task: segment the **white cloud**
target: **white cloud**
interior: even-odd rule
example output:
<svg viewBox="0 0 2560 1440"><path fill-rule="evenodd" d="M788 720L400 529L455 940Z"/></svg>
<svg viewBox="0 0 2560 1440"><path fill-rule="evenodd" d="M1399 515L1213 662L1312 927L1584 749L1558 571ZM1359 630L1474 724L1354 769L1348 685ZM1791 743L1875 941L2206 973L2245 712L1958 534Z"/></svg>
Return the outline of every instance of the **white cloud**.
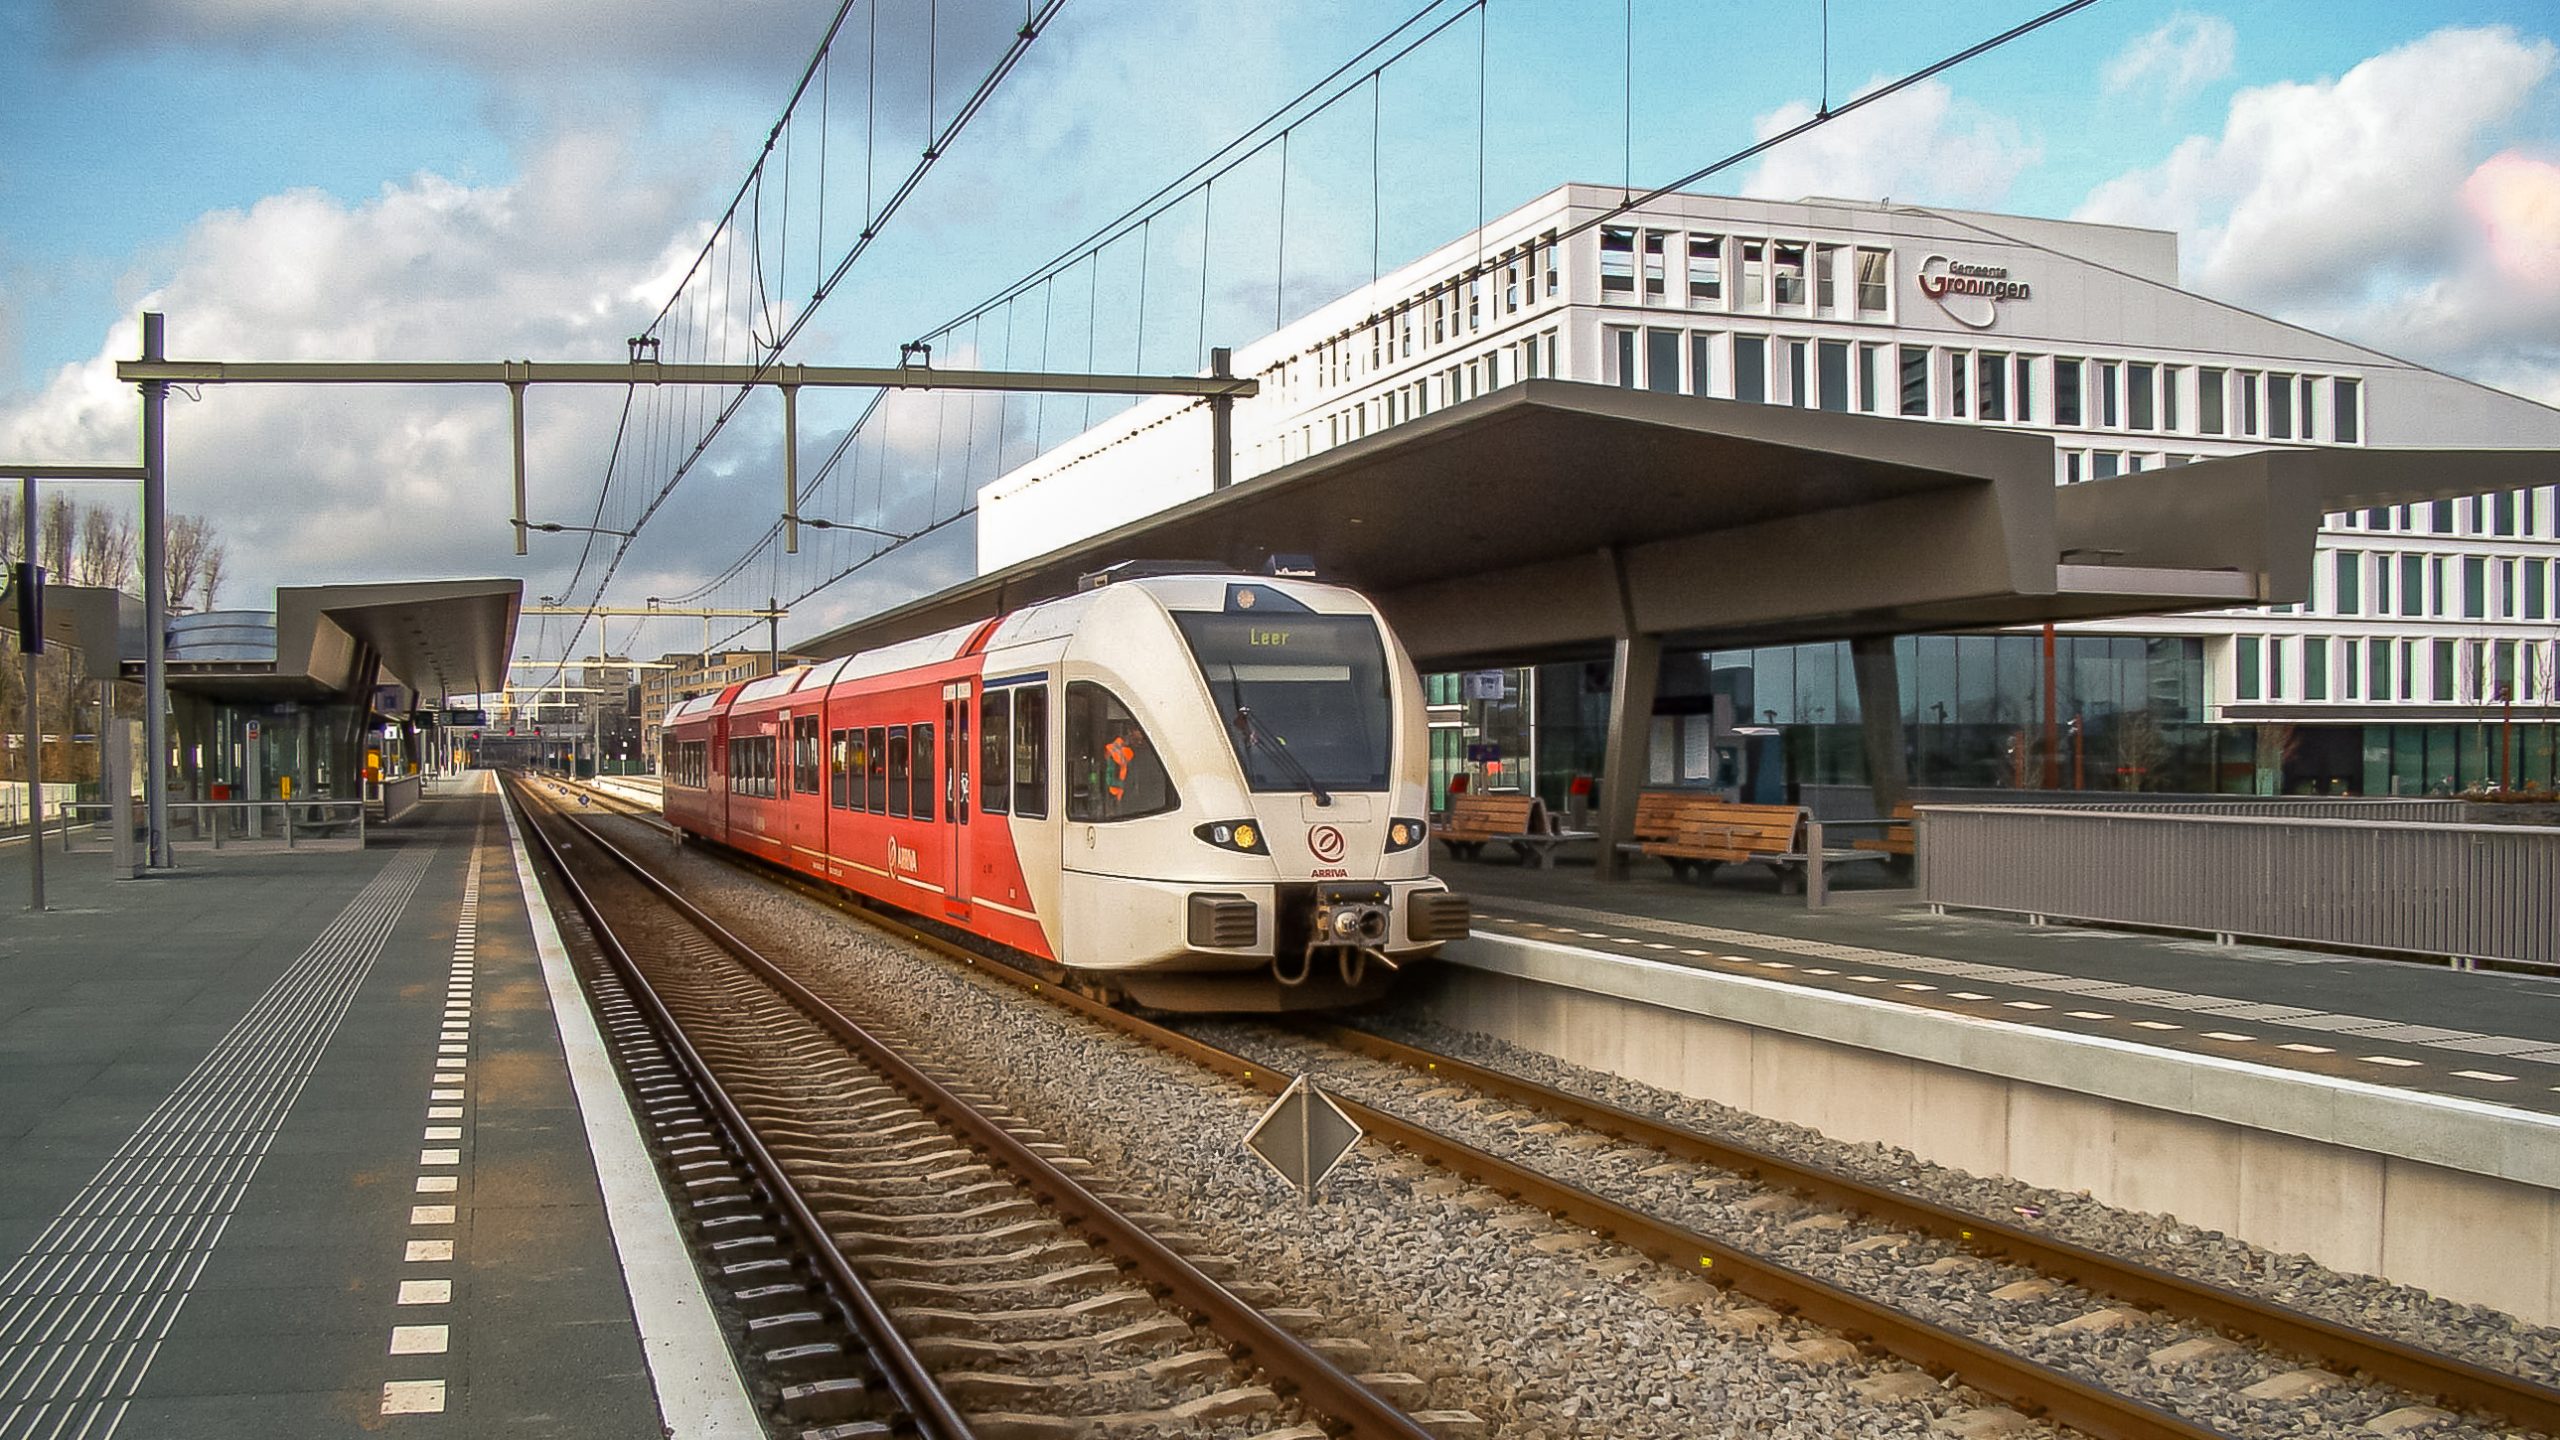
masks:
<svg viewBox="0 0 2560 1440"><path fill-rule="evenodd" d="M2335 79L2247 88L2234 97L2221 135L2187 137L2162 163L2101 184L2078 211L2078 218L2172 228L2181 232L2188 283L2210 294L2546 399L2560 396L2560 287L2560 167L2509 143L2560 61L2560 46L2502 28L2440 30L2360 63Z"/></svg>
<svg viewBox="0 0 2560 1440"><path fill-rule="evenodd" d="M2015 125L1958 101L1945 84L1928 80L1784 144L1761 159L1741 188L1745 195L1791 200L1813 195L1982 207L2000 202L2017 176L2039 158L2039 148L2022 136ZM1754 134L1763 140L1813 119L1813 108L1801 102L1791 102L1755 118Z"/></svg>
<svg viewBox="0 0 2560 1440"><path fill-rule="evenodd" d="M512 183L474 187L424 173L352 205L307 189L201 217L152 269L163 278L133 307L166 312L170 354L181 359L622 359L625 340L653 315L669 270L701 244L693 182L640 177L617 139L577 132L547 142ZM511 554L508 405L498 389L205 386L200 401L172 396L169 429L172 509L211 515L230 547L228 603L259 606L277 583L523 573L534 590L564 580L574 537L539 542L530 563ZM138 353L139 321L129 318L113 326L90 359L61 368L39 391L0 401L0 454L131 464L138 407L133 387L114 378L115 363ZM529 404L529 466L537 517L584 523L621 399L619 390L536 389ZM724 544L737 522L716 505L662 527L701 544Z"/></svg>
<svg viewBox="0 0 2560 1440"><path fill-rule="evenodd" d="M2166 102L2180 99L2232 72L2236 47L2236 31L2227 19L2181 11L2160 26L2128 43L2102 68L2102 83L2110 94L2143 89L2156 90Z"/></svg>

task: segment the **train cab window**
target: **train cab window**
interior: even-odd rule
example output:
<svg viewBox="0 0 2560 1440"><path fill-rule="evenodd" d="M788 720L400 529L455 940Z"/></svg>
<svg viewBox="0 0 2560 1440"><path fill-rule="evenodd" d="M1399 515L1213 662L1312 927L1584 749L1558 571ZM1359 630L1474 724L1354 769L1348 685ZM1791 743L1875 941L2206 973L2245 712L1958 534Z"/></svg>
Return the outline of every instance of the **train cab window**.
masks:
<svg viewBox="0 0 2560 1440"><path fill-rule="evenodd" d="M903 818L907 817L910 791L909 753L909 734L907 726L890 727L887 734L887 813L893 817Z"/></svg>
<svg viewBox="0 0 2560 1440"><path fill-rule="evenodd" d="M829 734L829 806L835 809L851 809L851 792L853 731L836 729Z"/></svg>
<svg viewBox="0 0 2560 1440"><path fill-rule="evenodd" d="M886 729L874 725L867 730L865 771L867 776L866 807L869 813L878 814L885 813L888 790L886 778Z"/></svg>
<svg viewBox="0 0 2560 1440"><path fill-rule="evenodd" d="M930 821L936 817L935 795L939 780L934 725L920 724L912 728L912 803L911 818Z"/></svg>
<svg viewBox="0 0 2560 1440"><path fill-rule="evenodd" d="M820 721L817 716L800 716L793 719L794 776L793 787L796 792L811 795L819 793L821 786L820 774L821 768Z"/></svg>
<svg viewBox="0 0 2560 1440"><path fill-rule="evenodd" d="M1179 803L1159 753L1137 720L1117 696L1098 684L1074 681L1067 688L1068 819L1080 822L1111 822L1172 811Z"/></svg>
<svg viewBox="0 0 2560 1440"><path fill-rule="evenodd" d="M1020 818L1044 819L1048 813L1047 718L1047 685L1021 687L1013 695L1013 813Z"/></svg>
<svg viewBox="0 0 2560 1440"><path fill-rule="evenodd" d="M1007 813L1010 791L1011 728L1010 721L1010 692L998 691L982 694L980 706L980 744L978 794L982 814L1000 816Z"/></svg>

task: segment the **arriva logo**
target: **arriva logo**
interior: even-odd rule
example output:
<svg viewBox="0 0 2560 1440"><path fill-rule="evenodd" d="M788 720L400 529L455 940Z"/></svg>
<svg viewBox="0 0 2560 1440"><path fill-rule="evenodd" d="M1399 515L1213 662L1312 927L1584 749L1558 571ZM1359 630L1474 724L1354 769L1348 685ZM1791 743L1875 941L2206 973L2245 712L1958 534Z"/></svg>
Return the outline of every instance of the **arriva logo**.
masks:
<svg viewBox="0 0 2560 1440"><path fill-rule="evenodd" d="M2032 299L2029 283L2010 279L2006 268L1956 261L1942 255L1932 255L1923 261L1916 280L1921 291L1957 322L1973 329L1989 329L1997 322L2000 302Z"/></svg>

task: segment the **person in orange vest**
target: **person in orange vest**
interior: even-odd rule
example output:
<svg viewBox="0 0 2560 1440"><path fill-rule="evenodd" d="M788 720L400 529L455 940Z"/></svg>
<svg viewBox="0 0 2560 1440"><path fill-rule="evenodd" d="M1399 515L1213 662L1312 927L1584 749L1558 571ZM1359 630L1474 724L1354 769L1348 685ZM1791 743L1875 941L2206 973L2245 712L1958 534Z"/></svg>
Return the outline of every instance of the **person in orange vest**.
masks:
<svg viewBox="0 0 2560 1440"><path fill-rule="evenodd" d="M1131 738L1125 734L1114 734L1103 749L1111 768L1106 774L1108 792L1115 807L1124 800L1131 764L1137 752Z"/></svg>

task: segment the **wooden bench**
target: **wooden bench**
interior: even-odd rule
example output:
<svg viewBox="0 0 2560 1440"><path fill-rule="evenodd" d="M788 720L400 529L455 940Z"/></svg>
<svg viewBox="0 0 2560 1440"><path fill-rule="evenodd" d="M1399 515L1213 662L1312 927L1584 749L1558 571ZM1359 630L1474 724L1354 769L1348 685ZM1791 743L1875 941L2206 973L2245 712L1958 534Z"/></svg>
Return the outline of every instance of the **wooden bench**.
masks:
<svg viewBox="0 0 2560 1440"><path fill-rule="evenodd" d="M1890 820L1828 822L1835 825L1852 826L1881 825L1882 835L1854 840L1852 848L1880 853L1898 870L1909 870L1916 852L1915 806L1907 802L1894 807Z"/></svg>
<svg viewBox="0 0 2560 1440"><path fill-rule="evenodd" d="M1667 861L1676 879L1711 874L1723 864L1758 863L1768 865L1780 878L1782 894L1801 891L1806 868L1884 860L1884 854L1827 846L1817 854L1807 848L1805 837L1810 813L1800 806L1739 804L1712 793L1648 792L1639 798L1632 848L1642 855Z"/></svg>
<svg viewBox="0 0 2560 1440"><path fill-rule="evenodd" d="M1447 845L1454 858L1473 860L1487 843L1498 841L1510 845L1525 864L1552 869L1555 851L1562 845L1596 838L1593 832L1559 829L1539 798L1529 795L1463 794L1455 797L1443 822L1433 825L1433 837Z"/></svg>

